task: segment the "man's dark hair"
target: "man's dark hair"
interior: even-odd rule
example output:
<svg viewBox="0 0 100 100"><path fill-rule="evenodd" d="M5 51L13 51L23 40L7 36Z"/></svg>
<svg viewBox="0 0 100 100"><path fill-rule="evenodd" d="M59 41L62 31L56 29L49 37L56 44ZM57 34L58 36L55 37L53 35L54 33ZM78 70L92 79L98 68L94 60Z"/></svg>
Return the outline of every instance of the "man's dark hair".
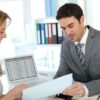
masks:
<svg viewBox="0 0 100 100"><path fill-rule="evenodd" d="M59 19L73 16L78 20L80 21L80 19L83 14L83 12L80 6L76 4L72 3L67 3L65 4L59 8L57 14L56 19L59 20Z"/></svg>

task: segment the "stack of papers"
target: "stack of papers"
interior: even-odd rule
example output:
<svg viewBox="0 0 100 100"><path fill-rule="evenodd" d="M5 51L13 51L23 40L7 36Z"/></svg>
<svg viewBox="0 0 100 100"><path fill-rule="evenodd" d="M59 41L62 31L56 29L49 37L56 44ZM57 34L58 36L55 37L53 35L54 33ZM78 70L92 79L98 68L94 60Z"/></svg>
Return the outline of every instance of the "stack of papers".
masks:
<svg viewBox="0 0 100 100"><path fill-rule="evenodd" d="M73 80L72 75L73 74L69 74L64 76L63 76L59 78L49 81L45 83L40 84L36 86L31 87L23 90L23 95L22 100L35 100L45 97L54 95L62 92L63 90L71 85L72 85Z"/></svg>

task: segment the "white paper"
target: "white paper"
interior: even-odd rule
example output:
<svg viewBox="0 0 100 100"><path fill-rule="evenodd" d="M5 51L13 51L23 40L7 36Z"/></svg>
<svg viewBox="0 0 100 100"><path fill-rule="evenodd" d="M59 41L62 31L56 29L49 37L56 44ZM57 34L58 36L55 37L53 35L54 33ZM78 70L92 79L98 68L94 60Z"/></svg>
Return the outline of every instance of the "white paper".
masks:
<svg viewBox="0 0 100 100"><path fill-rule="evenodd" d="M28 88L24 90L23 91L23 95L22 100L36 100L40 98L49 96L54 95L58 93L61 93L65 88L70 86L72 83L73 79L72 78L72 74L68 74L68 75L63 76L59 78L55 79L45 83L40 84L36 86Z"/></svg>

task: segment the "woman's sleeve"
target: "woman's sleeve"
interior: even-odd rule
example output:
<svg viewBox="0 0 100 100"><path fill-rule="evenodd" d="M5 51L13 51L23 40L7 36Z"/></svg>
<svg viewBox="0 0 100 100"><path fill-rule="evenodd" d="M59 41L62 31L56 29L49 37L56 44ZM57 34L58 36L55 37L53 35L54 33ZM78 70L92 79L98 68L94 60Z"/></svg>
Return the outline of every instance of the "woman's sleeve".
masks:
<svg viewBox="0 0 100 100"><path fill-rule="evenodd" d="M2 83L0 79L0 97L2 95L3 89Z"/></svg>

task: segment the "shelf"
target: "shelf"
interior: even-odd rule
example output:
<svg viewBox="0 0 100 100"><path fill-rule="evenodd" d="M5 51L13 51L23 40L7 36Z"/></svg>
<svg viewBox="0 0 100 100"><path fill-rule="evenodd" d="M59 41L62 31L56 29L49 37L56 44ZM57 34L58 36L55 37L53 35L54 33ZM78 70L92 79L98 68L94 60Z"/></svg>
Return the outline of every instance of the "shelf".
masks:
<svg viewBox="0 0 100 100"><path fill-rule="evenodd" d="M43 18L34 20L37 22L35 23L58 23L58 22L54 17L50 17L48 18Z"/></svg>
<svg viewBox="0 0 100 100"><path fill-rule="evenodd" d="M47 18L43 19L37 19L36 22L36 30L37 44L51 44L49 45L54 44L61 44L63 40L63 31L62 31L58 22L55 18Z"/></svg>

